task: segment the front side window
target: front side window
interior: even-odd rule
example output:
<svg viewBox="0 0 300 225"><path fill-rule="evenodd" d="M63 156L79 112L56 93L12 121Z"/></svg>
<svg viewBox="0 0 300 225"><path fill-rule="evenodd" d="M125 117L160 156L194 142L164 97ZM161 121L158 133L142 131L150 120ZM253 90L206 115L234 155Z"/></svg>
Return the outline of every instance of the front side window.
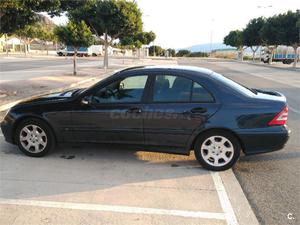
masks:
<svg viewBox="0 0 300 225"><path fill-rule="evenodd" d="M142 99L143 94L147 80L148 76L146 75L142 75L144 76L134 76L125 78L114 82L96 92L92 97L92 102L95 103L129 103L140 102Z"/></svg>

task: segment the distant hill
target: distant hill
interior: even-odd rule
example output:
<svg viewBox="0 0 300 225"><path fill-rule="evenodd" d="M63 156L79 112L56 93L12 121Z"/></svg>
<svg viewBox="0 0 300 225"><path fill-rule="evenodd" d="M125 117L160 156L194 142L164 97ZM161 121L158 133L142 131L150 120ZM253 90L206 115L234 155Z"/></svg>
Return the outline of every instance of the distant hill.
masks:
<svg viewBox="0 0 300 225"><path fill-rule="evenodd" d="M39 22L43 26L48 30L52 30L55 26L56 27L55 23L52 20L45 16L41 14L37 14Z"/></svg>
<svg viewBox="0 0 300 225"><path fill-rule="evenodd" d="M213 44L208 43L206 44L202 44L190 46L191 47L177 49L177 50L184 49L190 50L192 52L210 52L211 50L220 49L232 49L232 47L224 44L222 43L211 43Z"/></svg>

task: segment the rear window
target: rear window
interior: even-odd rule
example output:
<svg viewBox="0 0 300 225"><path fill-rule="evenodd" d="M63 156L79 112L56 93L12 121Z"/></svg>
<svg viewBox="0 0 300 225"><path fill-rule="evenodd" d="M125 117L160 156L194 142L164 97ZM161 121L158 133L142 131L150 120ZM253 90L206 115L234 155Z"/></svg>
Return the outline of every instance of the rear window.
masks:
<svg viewBox="0 0 300 225"><path fill-rule="evenodd" d="M212 77L221 82L227 86L233 89L238 92L247 96L253 97L256 93L249 88L246 87L226 77L222 75L217 73L213 73L212 76Z"/></svg>

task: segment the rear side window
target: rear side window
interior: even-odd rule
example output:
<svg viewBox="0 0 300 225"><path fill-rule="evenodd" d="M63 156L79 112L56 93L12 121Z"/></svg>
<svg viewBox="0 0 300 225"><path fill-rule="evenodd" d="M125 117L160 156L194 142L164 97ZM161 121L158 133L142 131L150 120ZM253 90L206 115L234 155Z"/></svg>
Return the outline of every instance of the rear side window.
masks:
<svg viewBox="0 0 300 225"><path fill-rule="evenodd" d="M244 95L251 97L255 96L255 93L248 88L226 77L222 75L217 73L213 73L212 76L212 77L221 82L228 87L229 87L234 90Z"/></svg>
<svg viewBox="0 0 300 225"><path fill-rule="evenodd" d="M187 78L179 76L169 75L157 75L155 81L154 86L153 101L156 102L214 102L213 96L202 86L198 83L194 82Z"/></svg>
<svg viewBox="0 0 300 225"><path fill-rule="evenodd" d="M155 80L154 89L153 101L158 102L189 102L191 93L192 81L186 78L177 76L169 75L157 75Z"/></svg>
<svg viewBox="0 0 300 225"><path fill-rule="evenodd" d="M193 82L192 99L191 98L192 102L214 102L214 99L212 95L202 86L199 83Z"/></svg>

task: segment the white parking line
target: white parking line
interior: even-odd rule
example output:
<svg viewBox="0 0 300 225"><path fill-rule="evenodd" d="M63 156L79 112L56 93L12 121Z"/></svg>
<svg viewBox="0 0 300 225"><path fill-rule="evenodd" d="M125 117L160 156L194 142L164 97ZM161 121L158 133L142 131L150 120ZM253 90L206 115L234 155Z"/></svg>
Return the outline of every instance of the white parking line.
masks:
<svg viewBox="0 0 300 225"><path fill-rule="evenodd" d="M218 172L211 172L211 176L212 176L215 187L216 188L223 212L225 213L225 217L228 225L238 225L238 223L236 217L229 199L224 186L221 178Z"/></svg>
<svg viewBox="0 0 300 225"><path fill-rule="evenodd" d="M122 213L139 214L162 215L177 216L181 217L194 218L212 219L221 220L227 220L225 213L217 213L198 211L176 210L172 210L152 208L132 207L116 205L89 204L81 203L60 202L44 201L13 199L0 199L0 204L16 205L23 206L32 206L53 208L66 209L88 210L99 211L113 212Z"/></svg>

